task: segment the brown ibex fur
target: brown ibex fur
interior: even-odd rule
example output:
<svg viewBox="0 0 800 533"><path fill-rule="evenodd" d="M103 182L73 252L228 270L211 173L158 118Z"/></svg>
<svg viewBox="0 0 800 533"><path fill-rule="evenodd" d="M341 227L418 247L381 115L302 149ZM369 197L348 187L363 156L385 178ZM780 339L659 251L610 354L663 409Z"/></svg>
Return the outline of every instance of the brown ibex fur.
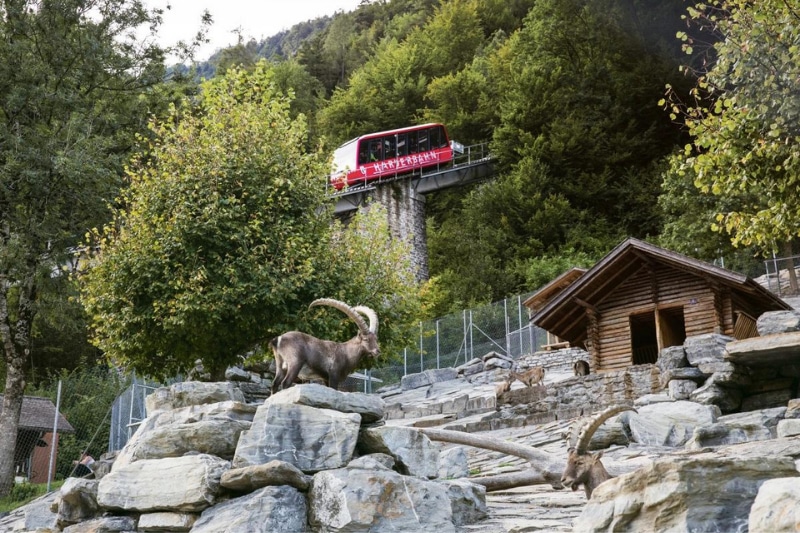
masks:
<svg viewBox="0 0 800 533"><path fill-rule="evenodd" d="M518 380L523 383L528 387L531 387L536 384L544 385L543 384L545 373L545 369L541 366L535 366L521 373L519 373L512 371L510 373L511 378Z"/></svg>
<svg viewBox="0 0 800 533"><path fill-rule="evenodd" d="M515 378L509 374L503 381L499 382L495 385L495 394L497 398L502 394L506 393L510 390L511 384Z"/></svg>
<svg viewBox="0 0 800 533"><path fill-rule="evenodd" d="M276 373L271 390L273 394L278 391L290 387L295 381L304 365L325 378L329 387L337 389L339 385L359 364L365 356L376 357L380 354L377 336L378 319L374 311L364 306L352 307L338 300L320 299L313 302L309 306L322 305L331 306L343 312L357 324L359 331L355 337L343 343L320 339L299 331L292 331L273 338L269 343L274 355L276 366ZM368 327L359 313L366 315L370 322Z"/></svg>
<svg viewBox="0 0 800 533"><path fill-rule="evenodd" d="M574 363L573 368L575 376L585 376L590 374L590 367L589 363L583 360L579 360Z"/></svg>
<svg viewBox="0 0 800 533"><path fill-rule="evenodd" d="M580 434L575 438L574 434L577 427L573 427L568 438L569 444L567 462L561 480L563 485L570 488L574 491L583 485L587 499L590 499L595 488L605 481L613 477L607 471L601 461L603 455L602 451L593 454L588 451L589 442L594 433L608 418L625 410L635 410L631 407L625 406L613 406L597 414L582 425Z"/></svg>

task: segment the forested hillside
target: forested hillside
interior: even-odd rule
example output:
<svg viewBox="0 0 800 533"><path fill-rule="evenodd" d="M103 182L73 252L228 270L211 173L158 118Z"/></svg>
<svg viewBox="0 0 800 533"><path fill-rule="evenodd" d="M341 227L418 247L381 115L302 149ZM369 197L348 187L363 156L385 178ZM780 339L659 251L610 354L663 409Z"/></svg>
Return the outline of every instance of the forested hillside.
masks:
<svg viewBox="0 0 800 533"><path fill-rule="evenodd" d="M249 65L263 55L285 72L293 68L297 108L311 115L313 133L330 147L363 133L428 121L444 121L452 137L465 144L489 141L501 172L489 182L427 197L431 279L429 311L441 313L536 288L573 264L588 266L626 236L658 239L666 224L683 215L669 202L659 205L667 157L689 141L681 117L671 117L661 103L669 85L675 98L685 99L696 82L696 69L681 70L680 65L702 65L717 34L704 34L705 45L688 54L677 34L701 31L687 21L687 3L683 0L652 2L625 0L476 0L426 1L396 0L365 2L353 12L302 24L263 43L252 42L219 52L209 63L223 70L235 62ZM714 245L693 247L671 229L672 240L666 244L688 253L700 247L708 260L731 251L725 237L710 232L711 220L692 220L698 232Z"/></svg>

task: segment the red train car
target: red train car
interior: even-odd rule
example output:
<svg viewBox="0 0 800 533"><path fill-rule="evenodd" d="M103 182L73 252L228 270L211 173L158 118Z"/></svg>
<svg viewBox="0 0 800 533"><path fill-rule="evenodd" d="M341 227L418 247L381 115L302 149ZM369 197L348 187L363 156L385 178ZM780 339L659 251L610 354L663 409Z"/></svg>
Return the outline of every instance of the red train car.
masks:
<svg viewBox="0 0 800 533"><path fill-rule="evenodd" d="M348 186L361 185L373 180L383 177L407 174L421 169L449 163L453 158L453 151L444 125L436 123L427 124L367 134L348 141L335 150L333 158L333 167L330 179L332 185L338 190Z"/></svg>

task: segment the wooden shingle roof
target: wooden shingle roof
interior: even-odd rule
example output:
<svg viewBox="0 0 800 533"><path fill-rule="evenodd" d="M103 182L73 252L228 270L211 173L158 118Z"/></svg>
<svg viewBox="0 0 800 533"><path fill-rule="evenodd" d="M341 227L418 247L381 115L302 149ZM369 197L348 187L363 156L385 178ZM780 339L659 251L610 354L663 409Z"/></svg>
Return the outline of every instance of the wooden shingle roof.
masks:
<svg viewBox="0 0 800 533"><path fill-rule="evenodd" d="M703 278L712 283L720 284L739 294L764 310L789 310L791 306L747 276L668 250L634 238L625 240L586 272L536 310L531 319L532 323L564 339L577 339L585 337L586 325L585 307L596 306L622 283L644 266L655 263Z"/></svg>
<svg viewBox="0 0 800 533"><path fill-rule="evenodd" d="M23 399L19 424L19 429L52 432L54 424L54 419L56 412L55 406L50 399L46 398L30 396L25 396ZM75 430L62 414L58 413L58 420L57 431L65 433L74 433ZM0 393L0 413L3 409L3 401L4 397Z"/></svg>

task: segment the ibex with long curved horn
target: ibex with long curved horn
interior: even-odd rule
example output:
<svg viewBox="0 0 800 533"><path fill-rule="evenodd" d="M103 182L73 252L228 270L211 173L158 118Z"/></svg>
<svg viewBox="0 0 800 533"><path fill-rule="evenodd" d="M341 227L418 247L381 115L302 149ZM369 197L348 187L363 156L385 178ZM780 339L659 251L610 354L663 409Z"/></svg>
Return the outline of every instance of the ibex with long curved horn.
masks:
<svg viewBox="0 0 800 533"><path fill-rule="evenodd" d="M563 485L570 488L574 491L583 484L587 499L590 499L595 488L603 482L613 477L606 470L601 461L603 451L593 454L587 450L594 432L610 417L627 410L636 411L630 406L614 405L596 414L581 425L576 425L571 428L567 439L569 447L567 461L561 480ZM576 433L579 428L581 433Z"/></svg>
<svg viewBox="0 0 800 533"><path fill-rule="evenodd" d="M380 354L377 336L378 320L377 315L373 310L365 306L352 307L340 301L332 299L316 299L308 307L323 305L338 309L348 316L357 325L359 330L356 336L343 343L320 339L299 331L292 331L273 338L270 342L276 365L276 374L271 389L273 394L279 390L290 387L295 381L304 365L325 378L329 387L337 389L339 384L356 368L365 356L376 357ZM360 315L365 314L369 321L368 326Z"/></svg>

